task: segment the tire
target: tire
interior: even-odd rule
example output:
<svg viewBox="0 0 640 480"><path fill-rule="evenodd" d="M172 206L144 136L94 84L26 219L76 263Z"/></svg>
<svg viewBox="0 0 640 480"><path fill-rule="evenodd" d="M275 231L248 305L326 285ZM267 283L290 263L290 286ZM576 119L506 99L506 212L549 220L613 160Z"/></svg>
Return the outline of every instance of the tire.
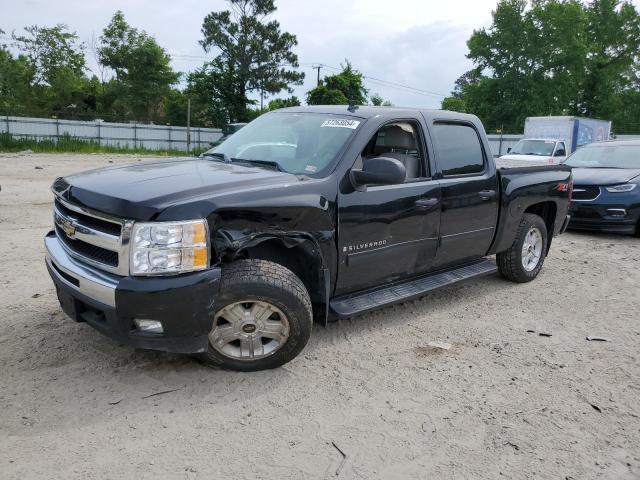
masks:
<svg viewBox="0 0 640 480"><path fill-rule="evenodd" d="M533 214L524 214L521 220L517 231L515 240L509 250L497 254L496 257L498 269L502 276L509 280L520 283L526 283L536 278L542 267L546 256L547 244L547 230L546 225L542 218ZM532 231L535 232L534 236L539 234L541 243L541 248L537 259L534 265L535 255L531 255L532 249L527 248L528 254L524 255L523 248L526 240L529 246L529 240L533 237L528 237ZM534 243L537 244L538 239L536 236Z"/></svg>
<svg viewBox="0 0 640 480"><path fill-rule="evenodd" d="M309 340L313 322L311 301L303 282L290 270L278 264L262 260L254 259L235 261L222 269L220 294L215 300L216 313L212 322L212 329L209 335L209 351L198 357L207 365L226 369L242 371L254 371L276 368L290 361L297 356Z"/></svg>

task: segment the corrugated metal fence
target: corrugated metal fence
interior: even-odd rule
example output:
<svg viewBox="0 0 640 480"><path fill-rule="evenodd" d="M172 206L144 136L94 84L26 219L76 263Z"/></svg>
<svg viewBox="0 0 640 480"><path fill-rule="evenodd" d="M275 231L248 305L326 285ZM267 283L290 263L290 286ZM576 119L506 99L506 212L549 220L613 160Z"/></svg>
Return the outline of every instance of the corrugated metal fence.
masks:
<svg viewBox="0 0 640 480"><path fill-rule="evenodd" d="M221 137L222 133L220 129L190 127L189 141L186 127L141 124L135 123L115 123L100 121L85 121L50 119L24 117L2 116L0 120L0 133L9 132L13 137L36 139L40 140L47 139L56 140L66 135L88 141L94 141L104 145L127 148L143 148L156 150L163 149L183 150L208 149L211 143Z"/></svg>
<svg viewBox="0 0 640 480"><path fill-rule="evenodd" d="M17 138L48 139L57 139L65 135L110 146L132 148L189 150L209 148L211 142L220 138L222 134L220 129L194 127L190 129L190 142L187 141L187 127L126 123L115 123L99 121L85 121L50 119L25 117L0 116L0 133L7 132ZM493 155L498 156L506 154L508 149L521 139L523 135L505 134L489 134L488 136ZM640 135L619 135L617 139L640 139Z"/></svg>

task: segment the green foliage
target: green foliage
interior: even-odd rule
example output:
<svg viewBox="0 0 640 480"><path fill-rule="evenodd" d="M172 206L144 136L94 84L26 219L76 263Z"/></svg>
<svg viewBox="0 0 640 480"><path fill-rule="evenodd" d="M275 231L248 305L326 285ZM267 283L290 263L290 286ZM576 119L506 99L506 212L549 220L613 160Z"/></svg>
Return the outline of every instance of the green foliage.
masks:
<svg viewBox="0 0 640 480"><path fill-rule="evenodd" d="M283 98L277 98L270 101L267 106L262 109L258 108L254 109L249 108L247 111L247 121L251 121L254 119L267 112L283 108L293 107L301 105L300 100L295 96L290 96L292 97L281 99Z"/></svg>
<svg viewBox="0 0 640 480"><path fill-rule="evenodd" d="M0 47L0 110L7 112L12 112L17 110L23 100L29 98L30 88L34 80L34 71L29 62L26 56L22 55L15 57L4 47Z"/></svg>
<svg viewBox="0 0 640 480"><path fill-rule="evenodd" d="M300 100L295 96L290 97L282 99L278 98L272 100L268 103L267 110L270 111L279 109L284 108L300 106L301 104Z"/></svg>
<svg viewBox="0 0 640 480"><path fill-rule="evenodd" d="M91 96L90 81L85 74L84 44L80 43L76 33L69 31L65 25L59 24L51 28L35 26L26 27L24 35L12 35L16 47L22 53L15 58L5 49L0 55L0 70L1 82L8 95L2 99L1 105L6 112L20 111L26 108L33 115L53 115L65 117L94 108L96 99Z"/></svg>
<svg viewBox="0 0 640 480"><path fill-rule="evenodd" d="M325 85L321 84L307 93L307 104L312 105L346 105L350 103L346 95L341 91L337 89L332 89Z"/></svg>
<svg viewBox="0 0 640 480"><path fill-rule="evenodd" d="M32 26L25 28L23 35L13 34L13 42L20 54L16 56L4 47L0 48L0 113L34 116L89 119L94 118L105 118L116 121L139 120L163 123L169 115L172 120L178 120L179 109L176 105L175 97L181 94L170 87L177 82L179 75L171 69L168 56L152 37L128 25L121 12L116 12L100 39L97 51L100 64L114 72L114 76L104 83L95 76L88 77L85 62L85 46L79 40L77 34L61 24L50 27ZM186 113L177 123L184 124L186 120Z"/></svg>
<svg viewBox="0 0 640 480"><path fill-rule="evenodd" d="M310 105L344 105L348 104L363 105L367 104L367 97L368 91L364 86L364 79L361 73L353 69L348 59L342 67L342 71L337 74L329 76L325 76L321 84L307 93L307 103Z"/></svg>
<svg viewBox="0 0 640 480"><path fill-rule="evenodd" d="M6 133L0 133L0 152L17 152L27 150L42 153L52 152L89 153L121 153L151 155L182 156L186 155L184 151L164 149L154 150L141 147L136 148L102 145L95 141L90 141L67 135L62 135L57 141L53 140L42 140L23 138L16 138ZM192 153L196 156L196 151Z"/></svg>
<svg viewBox="0 0 640 480"><path fill-rule="evenodd" d="M35 25L23 28L27 34L18 36L13 34L13 39L17 46L27 57L31 66L34 70L33 84L51 84L56 82L57 78L62 75L68 78L73 77L82 77L85 70L84 44L79 42L79 38L75 32L69 32L67 26L63 24L59 24L50 28Z"/></svg>
<svg viewBox="0 0 640 480"><path fill-rule="evenodd" d="M462 98L451 96L445 98L442 102L442 109L462 113L467 113L467 108L464 100Z"/></svg>
<svg viewBox="0 0 640 480"><path fill-rule="evenodd" d="M205 18L202 27L203 39L200 43L206 52L216 52L216 58L193 75L188 81L190 91L207 102L201 105L207 105L199 114L215 125L230 122L246 121L250 115L249 106L256 103L247 97L253 92L261 92L267 95L274 95L284 90L292 92L291 85L302 84L304 74L286 67L298 67L298 57L292 50L297 44L297 37L287 32L281 32L279 23L269 18L276 10L273 0L227 0L231 9L208 14Z"/></svg>
<svg viewBox="0 0 640 480"><path fill-rule="evenodd" d="M632 80L639 70L637 53L640 48L640 16L630 3L617 0L592 0L586 4L576 0L500 0L493 15L493 23L489 29L476 30L468 41L469 57L476 66L458 80L452 97L443 100L443 108L467 110L480 116L488 127L503 125L507 131L521 132L526 116L571 114L613 120L614 124L627 124L630 120L620 107L622 98L637 98L632 94L639 90Z"/></svg>
<svg viewBox="0 0 640 480"><path fill-rule="evenodd" d="M393 104L388 100L384 100L379 94L375 93L371 96L370 100L372 105L375 106L393 106Z"/></svg>
<svg viewBox="0 0 640 480"><path fill-rule="evenodd" d="M115 80L107 84L108 95L113 99L109 106L127 118L162 121L164 113L164 100L170 93L172 85L178 82L179 76L170 66L170 57L162 47L144 31L140 31L127 23L122 12L118 10L102 33L98 50L98 57L101 64L115 72Z"/></svg>

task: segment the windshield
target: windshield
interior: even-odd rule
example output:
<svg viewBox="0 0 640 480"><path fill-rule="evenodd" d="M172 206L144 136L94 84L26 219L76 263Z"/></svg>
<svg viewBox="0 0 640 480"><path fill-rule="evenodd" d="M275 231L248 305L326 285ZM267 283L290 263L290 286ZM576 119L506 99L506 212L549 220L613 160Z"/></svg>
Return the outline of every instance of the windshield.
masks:
<svg viewBox="0 0 640 480"><path fill-rule="evenodd" d="M224 143L206 152L205 156L214 154L219 158L225 158L233 162L253 162L257 166L271 165L289 173L310 175L319 174L329 165L362 121L347 116L306 113L271 113L262 116L247 125L227 139Z"/></svg>
<svg viewBox="0 0 640 480"><path fill-rule="evenodd" d="M583 147L578 150L566 160L565 165L573 167L600 168L616 168L629 169L640 168L640 145L609 145L611 146Z"/></svg>
<svg viewBox="0 0 640 480"><path fill-rule="evenodd" d="M509 153L512 154L533 155L548 156L552 155L554 149L555 143L554 141L540 140L519 140Z"/></svg>

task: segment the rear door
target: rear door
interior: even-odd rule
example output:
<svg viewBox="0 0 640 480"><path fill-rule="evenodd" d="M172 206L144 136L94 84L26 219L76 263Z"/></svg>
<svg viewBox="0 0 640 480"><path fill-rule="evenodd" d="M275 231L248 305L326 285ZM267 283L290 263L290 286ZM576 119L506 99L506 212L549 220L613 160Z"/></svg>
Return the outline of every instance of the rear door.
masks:
<svg viewBox="0 0 640 480"><path fill-rule="evenodd" d="M442 209L441 213L439 245L433 265L433 269L464 262L473 258L485 256L493 239L497 220L499 195L495 165L489 157L490 151L483 140L478 127L473 122L448 120L444 121L434 120L431 126L431 135L433 140L437 167L437 175L440 185Z"/></svg>
<svg viewBox="0 0 640 480"><path fill-rule="evenodd" d="M420 158L421 171L413 178L408 178L403 184L368 186L363 192L347 187L340 192L338 200L338 239L339 273L335 294L339 295L380 285L429 270L437 249L440 214L440 194L438 182L433 179L426 161L428 157L422 123L419 118L391 118L379 124L364 138L360 155L352 161L357 169L369 155L385 155L378 150L380 146L378 132L392 125L412 126L415 132L417 147L415 152L405 151Z"/></svg>

